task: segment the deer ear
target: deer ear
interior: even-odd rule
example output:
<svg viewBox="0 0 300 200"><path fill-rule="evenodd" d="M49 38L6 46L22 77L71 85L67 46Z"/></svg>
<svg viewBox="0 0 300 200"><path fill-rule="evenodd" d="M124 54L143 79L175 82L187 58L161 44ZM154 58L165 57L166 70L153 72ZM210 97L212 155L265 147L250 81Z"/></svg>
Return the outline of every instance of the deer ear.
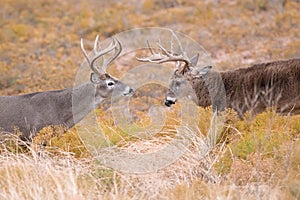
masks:
<svg viewBox="0 0 300 200"><path fill-rule="evenodd" d="M206 66L204 67L198 67L193 69L191 73L193 73L191 74L197 77L202 77L202 76L207 74L212 68L212 66Z"/></svg>
<svg viewBox="0 0 300 200"><path fill-rule="evenodd" d="M197 53L197 54L193 56L190 60L192 66L197 66L197 64L199 57L199 53Z"/></svg>
<svg viewBox="0 0 300 200"><path fill-rule="evenodd" d="M94 73L92 73L90 79L91 82L95 84L99 84L101 80L100 76L98 74Z"/></svg>

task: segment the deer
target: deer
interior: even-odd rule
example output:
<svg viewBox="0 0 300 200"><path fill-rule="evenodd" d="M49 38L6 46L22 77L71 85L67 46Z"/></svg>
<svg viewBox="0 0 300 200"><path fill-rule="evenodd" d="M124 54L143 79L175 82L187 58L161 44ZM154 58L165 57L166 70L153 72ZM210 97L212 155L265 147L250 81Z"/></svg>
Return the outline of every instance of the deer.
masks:
<svg viewBox="0 0 300 200"><path fill-rule="evenodd" d="M38 92L28 94L12 96L0 96L0 131L3 133L12 133L16 128L23 134L19 135L22 140L31 141L43 127L54 125L62 125L69 129L79 122L89 113L93 110L105 99L112 97L113 93L120 96L129 96L134 94L134 90L106 72L107 67L119 56L122 50L122 46L118 39L113 38L109 46L102 50L100 47L99 38L98 34L94 42L93 56L90 59L84 47L82 37L81 40L81 50L89 67L92 71L89 81L74 87L67 88L61 90ZM99 67L96 63L101 58L103 59L102 66ZM107 58L103 56L108 54L111 55Z"/></svg>
<svg viewBox="0 0 300 200"><path fill-rule="evenodd" d="M212 106L213 111L220 112L225 110L225 108L230 108L236 111L240 118L243 118L245 113L248 111L254 115L262 112L268 108L273 108L277 112L285 115L292 114L300 114L300 59L296 58L287 60L282 60L257 64L247 68L240 68L232 70L220 71L214 70L211 65L203 66L197 65L199 57L199 53L191 57L187 57L187 52L183 50L182 45L176 34L172 32L171 48L169 50L162 46L161 42L158 40L156 49L150 46L149 41L147 41L148 47L150 51L150 56L136 59L141 62L147 62L159 64L164 63L175 63L175 69L170 78L167 92L164 104L169 107L177 102L177 100L185 96L192 100L199 106L205 107ZM173 41L177 41L178 48L177 52L174 52ZM191 86L189 90L188 84Z"/></svg>

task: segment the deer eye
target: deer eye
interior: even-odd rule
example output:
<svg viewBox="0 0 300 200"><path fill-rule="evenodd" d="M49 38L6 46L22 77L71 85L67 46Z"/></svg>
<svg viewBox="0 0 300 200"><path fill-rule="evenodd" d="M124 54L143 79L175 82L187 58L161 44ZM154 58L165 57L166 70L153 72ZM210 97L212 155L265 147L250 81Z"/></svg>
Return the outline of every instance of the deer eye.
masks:
<svg viewBox="0 0 300 200"><path fill-rule="evenodd" d="M109 86L113 86L114 84L114 82L108 82L107 85Z"/></svg>

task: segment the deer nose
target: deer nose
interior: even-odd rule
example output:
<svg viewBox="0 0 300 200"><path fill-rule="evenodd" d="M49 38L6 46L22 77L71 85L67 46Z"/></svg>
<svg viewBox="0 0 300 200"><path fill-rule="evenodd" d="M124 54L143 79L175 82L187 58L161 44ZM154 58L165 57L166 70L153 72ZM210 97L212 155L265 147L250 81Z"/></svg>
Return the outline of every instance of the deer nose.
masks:
<svg viewBox="0 0 300 200"><path fill-rule="evenodd" d="M135 92L131 87L129 90L129 94L132 94L132 96Z"/></svg>
<svg viewBox="0 0 300 200"><path fill-rule="evenodd" d="M128 87L127 91L124 93L125 96L134 95L134 93L135 93L133 89Z"/></svg>
<svg viewBox="0 0 300 200"><path fill-rule="evenodd" d="M164 102L164 104L168 107L169 107L173 104L175 104L175 102L174 101L165 99Z"/></svg>

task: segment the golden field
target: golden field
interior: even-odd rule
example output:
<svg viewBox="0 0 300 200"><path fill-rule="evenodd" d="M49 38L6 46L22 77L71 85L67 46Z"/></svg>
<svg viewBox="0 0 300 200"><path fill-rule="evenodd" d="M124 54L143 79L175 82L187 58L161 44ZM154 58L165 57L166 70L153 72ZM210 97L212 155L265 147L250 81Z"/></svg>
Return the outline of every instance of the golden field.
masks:
<svg viewBox="0 0 300 200"><path fill-rule="evenodd" d="M242 121L231 109L226 112L226 122L223 126L216 145L204 156L200 153L202 140L209 128L212 113L210 108L199 108L200 118L197 131L186 130L187 134L194 134L189 147L179 159L162 169L153 172L137 174L127 173L108 168L94 159L85 147L75 128L66 131L63 127L45 127L34 140L32 144L27 144L19 140L14 136L1 143L0 154L0 199L195 199L300 199L300 116L282 116L269 110L255 116L247 114ZM80 49L80 37L92 41L98 33L102 40L120 32L135 28L152 27L166 27L186 34L203 46L220 70L228 70L268 61L300 57L300 2L294 0L276 1L256 0L234 1L220 0L196 1L174 0L113 1L109 2L91 0L87 1L79 0L68 1L46 0L40 1L28 0L3 0L0 12L0 95L14 95L40 91L61 89L73 86L74 78L83 60L83 56ZM142 138L135 138L126 133L114 123L112 114L105 102L96 111L97 119L111 144L123 149L140 153L156 151L174 139L180 122L179 116L181 105L177 105L172 109L166 109L166 120L163 129L150 137ZM154 84L138 89L130 102L130 107L134 116L134 128L146 127L152 122L147 114L151 105L162 105L166 89ZM108 71L118 78L133 66L111 67Z"/></svg>

